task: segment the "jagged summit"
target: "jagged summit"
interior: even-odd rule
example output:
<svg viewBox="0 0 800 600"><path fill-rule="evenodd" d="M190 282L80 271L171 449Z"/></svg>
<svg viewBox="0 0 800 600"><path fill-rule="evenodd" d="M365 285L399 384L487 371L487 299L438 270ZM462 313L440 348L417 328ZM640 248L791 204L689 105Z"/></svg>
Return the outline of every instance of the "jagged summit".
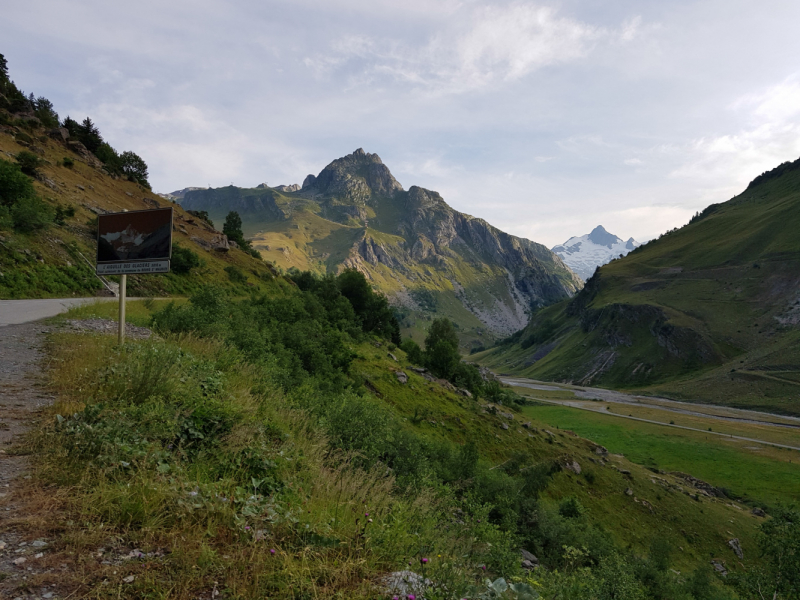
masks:
<svg viewBox="0 0 800 600"><path fill-rule="evenodd" d="M608 232L602 225L598 225L588 235L572 237L563 244L555 246L551 250L555 253L576 273L584 280L588 280L597 268L620 256L625 255L639 245L632 237L625 241L613 234Z"/></svg>
<svg viewBox="0 0 800 600"><path fill-rule="evenodd" d="M310 174L303 181L302 191L310 194L336 197L340 199L357 203L363 203L373 196L390 196L403 189L402 185L396 180L377 154L367 153L360 148L348 155L333 161L322 170L318 176Z"/></svg>

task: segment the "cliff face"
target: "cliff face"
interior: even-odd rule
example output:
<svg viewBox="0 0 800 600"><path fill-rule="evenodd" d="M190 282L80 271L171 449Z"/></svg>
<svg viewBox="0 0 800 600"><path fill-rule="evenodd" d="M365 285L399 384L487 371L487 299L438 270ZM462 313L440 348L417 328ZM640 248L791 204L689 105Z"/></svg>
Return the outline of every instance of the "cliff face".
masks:
<svg viewBox="0 0 800 600"><path fill-rule="evenodd" d="M268 188L256 190L204 190L188 194L182 205L195 210L208 210L215 219L223 218L226 210L238 210L251 228L255 244L268 259L283 267L331 271L352 268L360 270L407 315L406 327L421 329L432 316L448 316L462 327L462 333L473 332L476 347L481 339L507 335L527 325L531 310L571 296L582 287L581 280L546 246L507 234L482 220L453 210L437 192L412 185L406 192L377 155L360 150L330 163L316 176L307 176L300 191L292 192Z"/></svg>

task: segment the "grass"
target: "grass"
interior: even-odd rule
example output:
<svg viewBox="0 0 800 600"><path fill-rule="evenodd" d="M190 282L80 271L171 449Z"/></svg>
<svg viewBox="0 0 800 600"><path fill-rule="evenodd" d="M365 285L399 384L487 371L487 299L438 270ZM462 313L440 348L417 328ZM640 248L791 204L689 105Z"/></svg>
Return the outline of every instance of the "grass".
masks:
<svg viewBox="0 0 800 600"><path fill-rule="evenodd" d="M611 452L621 454L633 462L649 468L689 473L714 485L729 490L735 495L748 497L752 502L772 505L779 503L789 504L800 497L800 452L763 446L757 451L747 449L758 445L748 442L729 440L716 436L623 419L608 415L552 405L540 405L523 409L526 416L545 423L550 427L571 430L604 446ZM693 425L694 421L689 416L677 415L672 419L678 424ZM612 411L627 414L636 412L621 404L611 404ZM795 435L793 442L797 443L800 436ZM715 424L715 430L724 426Z"/></svg>
<svg viewBox="0 0 800 600"><path fill-rule="evenodd" d="M54 141L45 137L35 142L42 152L43 165L39 168L43 178L53 185L46 185L38 180L33 181L36 192L51 206L72 206L76 213L62 225L53 224L44 230L30 235L0 230L0 298L30 298L92 296L103 290L102 282L93 274L96 243L94 231L96 214L100 211L140 210L166 204L165 200L135 183L114 178L74 157L74 167L62 167L62 158L70 152ZM172 205L175 211L173 240L199 254L205 265L188 274L132 275L128 277L128 294L143 296L190 295L211 279L236 294L245 295L254 289L275 292L280 285L271 266L238 250L223 253L205 249L191 239L197 237L208 240L215 235L202 227L178 205ZM8 132L0 132L0 151L14 155L23 149ZM239 284L230 281L223 269L234 265L247 274L247 283Z"/></svg>

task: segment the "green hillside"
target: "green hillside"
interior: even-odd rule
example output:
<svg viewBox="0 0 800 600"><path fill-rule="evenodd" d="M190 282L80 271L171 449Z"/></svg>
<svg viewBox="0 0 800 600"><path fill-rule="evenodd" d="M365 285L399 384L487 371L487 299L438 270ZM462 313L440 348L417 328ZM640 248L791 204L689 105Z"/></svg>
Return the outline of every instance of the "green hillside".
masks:
<svg viewBox="0 0 800 600"><path fill-rule="evenodd" d="M800 180L800 160L779 167L755 179L742 194L725 203L711 205L682 228L674 230L599 269L576 297L537 312L528 327L480 357L482 361L499 369L543 380L564 381L607 387L643 389L666 396L800 415Z"/></svg>
<svg viewBox="0 0 800 600"><path fill-rule="evenodd" d="M373 286L389 296L402 318L403 334L421 342L430 320L444 315L458 324L462 347L468 350L484 347L526 325L530 311L573 295L582 283L551 251L541 245L503 233L482 220L457 212L447 205L438 193L414 186L405 191L377 156L360 150L332 162L317 176L309 175L299 191L289 192L262 186L251 189L233 187L187 191L181 204L187 209L206 211L219 227L230 210L242 215L244 232L267 261L282 269L310 270L319 273L334 273L352 267L367 275Z"/></svg>

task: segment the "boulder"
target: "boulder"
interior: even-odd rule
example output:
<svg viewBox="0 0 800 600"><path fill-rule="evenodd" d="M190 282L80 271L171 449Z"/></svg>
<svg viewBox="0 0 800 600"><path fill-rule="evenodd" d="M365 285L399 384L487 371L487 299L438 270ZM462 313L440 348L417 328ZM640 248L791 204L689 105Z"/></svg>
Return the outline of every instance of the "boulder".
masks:
<svg viewBox="0 0 800 600"><path fill-rule="evenodd" d="M711 564L715 571L721 575L723 577L727 575L727 571L724 565L718 560L713 560L712 559Z"/></svg>
<svg viewBox="0 0 800 600"><path fill-rule="evenodd" d="M734 552L739 559L743 559L743 552L738 538L734 538L728 541L729 546Z"/></svg>
<svg viewBox="0 0 800 600"><path fill-rule="evenodd" d="M508 430L509 429L509 425L505 422L501 424L501 428L504 430Z"/></svg>
<svg viewBox="0 0 800 600"><path fill-rule="evenodd" d="M69 138L69 131L65 128L61 127L48 130L47 135L51 138L61 142L66 143Z"/></svg>
<svg viewBox="0 0 800 600"><path fill-rule="evenodd" d="M625 491L625 494L629 496L633 496L633 491L631 488L627 488Z"/></svg>
<svg viewBox="0 0 800 600"><path fill-rule="evenodd" d="M408 382L408 378L407 374L401 371L396 371L395 375L400 384L405 384Z"/></svg>
<svg viewBox="0 0 800 600"><path fill-rule="evenodd" d="M539 566L539 560L536 556L524 549L520 549L521 557L521 563L523 568L527 570L533 570Z"/></svg>
<svg viewBox="0 0 800 600"><path fill-rule="evenodd" d="M527 429L530 429L532 425L531 422L525 422L527 423L523 423L522 426Z"/></svg>
<svg viewBox="0 0 800 600"><path fill-rule="evenodd" d="M394 361L399 363L398 359L393 353L389 352L387 354L388 358L390 358Z"/></svg>
<svg viewBox="0 0 800 600"><path fill-rule="evenodd" d="M581 474L582 470L580 465L577 461L573 460L572 462L567 464L564 468L567 470L574 472L576 474Z"/></svg>
<svg viewBox="0 0 800 600"><path fill-rule="evenodd" d="M384 591L386 595L398 595L402 597L409 597L413 595L420 597L431 584L430 580L426 579L414 572L409 570L405 570L391 573L383 579Z"/></svg>
<svg viewBox="0 0 800 600"><path fill-rule="evenodd" d="M458 388L458 393L468 398L472 398L472 393L468 390L464 388Z"/></svg>
<svg viewBox="0 0 800 600"><path fill-rule="evenodd" d="M607 456L608 454L608 450L604 447L599 445L594 448L595 455L596 454L600 456Z"/></svg>
<svg viewBox="0 0 800 600"><path fill-rule="evenodd" d="M752 509L752 514L759 517L766 517L766 514L764 510L758 507L756 507Z"/></svg>

